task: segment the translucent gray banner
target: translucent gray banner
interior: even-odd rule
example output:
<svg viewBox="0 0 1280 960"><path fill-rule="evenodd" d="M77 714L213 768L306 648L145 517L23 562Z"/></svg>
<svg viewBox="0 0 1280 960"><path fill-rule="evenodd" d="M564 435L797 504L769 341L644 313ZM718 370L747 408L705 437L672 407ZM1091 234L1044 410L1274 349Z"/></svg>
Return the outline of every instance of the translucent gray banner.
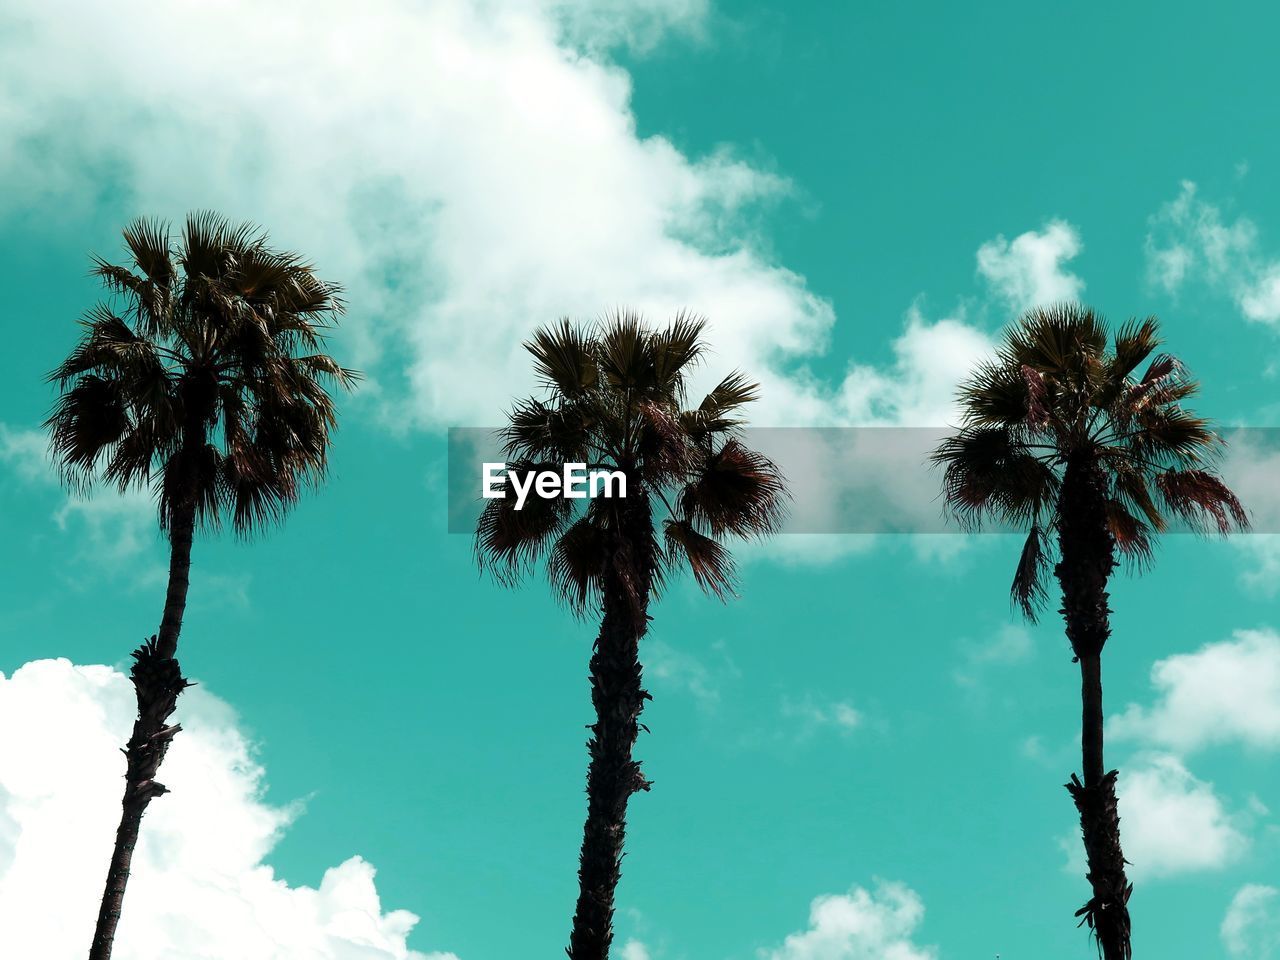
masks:
<svg viewBox="0 0 1280 960"><path fill-rule="evenodd" d="M785 472L792 499L783 534L917 534L970 533L944 511L940 495L942 472L929 464L930 454L952 430L948 428L851 427L847 428L752 428L742 432L742 442L770 457ZM1248 508L1254 533L1280 533L1280 428L1237 428L1223 432L1227 445L1216 469ZM471 534L484 503L484 465L503 463L499 428L450 428L448 439L448 532ZM982 526L982 533L1011 533L1017 529L993 523ZM1186 525L1171 519L1169 532L1191 532Z"/></svg>

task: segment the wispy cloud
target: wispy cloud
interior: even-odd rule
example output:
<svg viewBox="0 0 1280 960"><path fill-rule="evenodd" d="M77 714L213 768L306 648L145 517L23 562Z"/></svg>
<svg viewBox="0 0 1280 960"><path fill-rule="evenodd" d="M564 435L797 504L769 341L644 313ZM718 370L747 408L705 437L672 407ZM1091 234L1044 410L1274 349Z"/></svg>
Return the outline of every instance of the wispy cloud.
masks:
<svg viewBox="0 0 1280 960"><path fill-rule="evenodd" d="M1253 883L1241 887L1232 898L1220 927L1221 940L1229 955L1236 960L1277 960L1280 956L1280 890L1273 886Z"/></svg>
<svg viewBox="0 0 1280 960"><path fill-rule="evenodd" d="M781 716L794 726L794 737L803 740L809 739L821 731L833 731L843 736L849 735L862 726L866 717L846 699L826 700L817 698L812 695L806 695L800 698L784 697L780 708Z"/></svg>
<svg viewBox="0 0 1280 960"><path fill-rule="evenodd" d="M53 476L53 468L49 457L47 436L39 430L16 428L0 421L0 463L11 471L21 480L31 483L44 482Z"/></svg>
<svg viewBox="0 0 1280 960"><path fill-rule="evenodd" d="M1203 282L1232 298L1245 319L1272 324L1280 323L1280 256L1270 255L1263 248L1260 230L1251 218L1241 215L1230 220L1219 205L1202 198L1195 182L1184 181L1178 196L1164 205L1151 217L1146 242L1147 274L1151 285L1175 296L1191 281Z"/></svg>
<svg viewBox="0 0 1280 960"><path fill-rule="evenodd" d="M972 688L979 685L988 670L1023 662L1030 658L1034 650L1032 638L1027 628L1017 624L1005 624L991 636L981 641L968 640L960 642L961 662L953 676L959 685Z"/></svg>
<svg viewBox="0 0 1280 960"><path fill-rule="evenodd" d="M724 686L738 676L739 672L722 640L712 645L710 661L689 651L678 649L661 640L648 640L644 645L645 677L657 687L690 695L702 710L715 710L720 704Z"/></svg>

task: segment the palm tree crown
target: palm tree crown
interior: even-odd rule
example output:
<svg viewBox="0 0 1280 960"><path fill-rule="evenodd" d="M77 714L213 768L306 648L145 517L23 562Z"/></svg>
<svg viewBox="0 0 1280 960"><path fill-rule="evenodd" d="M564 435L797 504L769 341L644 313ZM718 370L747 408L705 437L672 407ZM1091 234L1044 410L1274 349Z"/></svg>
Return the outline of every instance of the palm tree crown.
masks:
<svg viewBox="0 0 1280 960"><path fill-rule="evenodd" d="M510 468L518 472L557 467L568 462L621 471L629 478L625 511L616 500L592 498L581 511L576 500L533 497L517 512L511 498L489 500L477 527L477 559L507 583L543 560L554 592L576 612L584 613L601 599L606 566L618 567L614 545L625 541L633 576L644 580L627 585L633 595L659 589L669 573L686 563L700 586L723 599L733 593L734 561L722 541L728 536L759 537L776 530L783 516L786 496L783 476L769 459L743 445L739 411L757 397L758 387L738 372L725 377L695 408L687 405L688 376L704 352L704 321L681 314L660 331L649 328L634 313L618 312L587 329L576 328L566 320L538 332L526 345L547 395L518 402L501 437ZM650 519L655 505L665 510L661 541Z"/></svg>
<svg viewBox="0 0 1280 960"><path fill-rule="evenodd" d="M161 525L168 528L181 501L202 525L215 527L226 513L240 534L281 518L305 485L323 476L335 414L326 384L352 385L358 376L323 352L324 329L343 309L338 286L318 280L310 266L295 255L270 249L261 230L207 213L188 216L175 247L166 223L138 219L123 232L130 259L125 267L97 258L94 272L114 297L94 307L82 321L86 333L66 361L49 375L62 394L48 422L54 453L71 483L88 483L98 476L122 489L153 481L159 500Z"/></svg>
<svg viewBox="0 0 1280 960"><path fill-rule="evenodd" d="M1173 517L1200 529L1225 533L1248 526L1248 516L1235 494L1222 481L1214 468L1224 444L1209 423L1181 406L1199 387L1175 356L1156 352L1161 342L1156 318L1124 323L1109 340L1104 320L1088 308L1073 303L1029 310L1010 328L996 354L959 390L963 419L959 430L939 446L932 460L944 467L944 501L962 520L977 527L985 518L1030 528L1011 589L1013 599L1031 620L1047 597L1046 580L1052 565L1060 519L1060 496L1067 466L1075 460L1100 473L1108 532L1121 556L1141 566L1151 559L1154 535L1165 530Z"/></svg>

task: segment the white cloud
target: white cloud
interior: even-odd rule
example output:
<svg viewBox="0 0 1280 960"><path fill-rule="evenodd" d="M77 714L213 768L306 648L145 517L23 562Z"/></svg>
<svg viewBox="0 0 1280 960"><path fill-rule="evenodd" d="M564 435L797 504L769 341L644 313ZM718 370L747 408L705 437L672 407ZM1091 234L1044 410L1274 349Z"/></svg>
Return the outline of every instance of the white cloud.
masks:
<svg viewBox="0 0 1280 960"><path fill-rule="evenodd" d="M894 362L887 368L855 364L849 371L840 390L839 402L846 423L861 426L939 427L957 421L956 385L969 375L977 362L993 353L994 343L986 334L966 322L963 312L930 323L924 315L918 303L907 311L904 332L893 342Z"/></svg>
<svg viewBox="0 0 1280 960"><path fill-rule="evenodd" d="M938 954L934 947L918 945L913 941L924 918L924 905L917 893L900 884L882 882L873 893L856 886L848 894L819 896L811 903L808 929L788 936L780 947L758 952L762 960L934 960Z"/></svg>
<svg viewBox="0 0 1280 960"><path fill-rule="evenodd" d="M722 687L727 680L737 675L738 671L722 642L718 641L712 646L716 661L713 666L691 653L675 648L661 640L646 640L644 654L646 679L651 680L655 686L690 694L701 708L712 710L720 704Z"/></svg>
<svg viewBox="0 0 1280 960"><path fill-rule="evenodd" d="M832 395L822 423L865 430L756 430L749 439L779 464L790 483L792 496L785 535L742 545L738 552L747 561L762 558L791 565L827 564L876 549L879 533L945 531L937 499L939 476L923 467L941 434L940 427L957 421L956 384L995 348L990 336L968 323L962 313L930 322L917 303L906 312L904 332L893 342L894 361L883 366L852 363L838 391ZM964 539L949 533L929 539L918 535L912 539L921 560L948 560L962 548Z"/></svg>
<svg viewBox="0 0 1280 960"><path fill-rule="evenodd" d="M834 563L849 557L865 554L875 549L878 541L874 535L820 533L816 532L800 533L788 533L768 538L769 539L747 541L735 546L734 554L740 562L767 561L793 567L813 567Z"/></svg>
<svg viewBox="0 0 1280 960"><path fill-rule="evenodd" d="M418 918L403 910L384 911L377 895L373 867L356 855L327 871L318 887L293 886L276 877L264 860L298 809L271 806L261 799L265 776L229 707L198 686L182 697L183 729L164 764L163 779L173 792L151 804L138 846L115 954L121 960L238 958L242 960L456 960L452 954L423 954L408 948L405 940ZM131 686L123 675L106 666L74 666L64 660L31 662L0 682L0 729L39 731L39 736L0 737L0 956L67 958L82 955L89 941L118 815L121 766L120 745L127 739L134 711ZM69 904L57 923L49 923L49 904Z"/></svg>
<svg viewBox="0 0 1280 960"><path fill-rule="evenodd" d="M9 468L21 479L27 482L39 482L52 475L52 466L49 458L47 437L42 431L14 428L0 421L0 462Z"/></svg>
<svg viewBox="0 0 1280 960"><path fill-rule="evenodd" d="M1142 881L1198 872L1219 870L1239 860L1251 843L1245 831L1258 815L1255 809L1230 814L1212 784L1197 779L1177 757L1169 754L1147 754L1122 767L1117 787L1122 839L1130 879ZM1085 873L1086 863L1078 828L1058 841L1066 857L1064 868L1070 874Z"/></svg>
<svg viewBox="0 0 1280 960"><path fill-rule="evenodd" d="M265 9L246 0L205 5L126 0L107 9L88 6L71 19L37 0L8 4L0 38L0 112L12 134L0 148L9 211L43 210L55 198L64 216L110 222L136 211L178 216L192 206L209 206L263 222L281 244L299 247L350 288L351 314L343 339L377 378L362 394L394 428L492 422L513 395L534 386L520 340L536 326L566 314L589 317L615 304L631 304L658 320L684 306L709 316L715 353L707 377L741 366L763 382L758 422L794 424L861 422L936 424L949 413L954 377L987 342L961 318L928 324L913 310L891 370L854 365L844 386L824 383L807 365L826 350L834 310L755 241L754 210L789 191L785 178L738 160L728 148L689 158L660 136L640 138L631 109L630 77L595 44L700 29L707 16L707 0L545 0L445 0L425 7L405 0L286 2ZM1055 224L991 248L992 270L1070 286L1054 269L1075 234Z"/></svg>
<svg viewBox="0 0 1280 960"><path fill-rule="evenodd" d="M781 712L783 717L799 724L798 736L802 739L810 737L820 730L827 729L848 735L864 723L864 715L847 700L835 700L825 701L816 699L810 694L799 699L783 698Z"/></svg>
<svg viewBox="0 0 1280 960"><path fill-rule="evenodd" d="M960 421L956 386L996 349L992 336L969 321L964 310L930 321L918 301L906 310L902 333L892 342L893 360L884 365L851 363L839 388L829 400L823 419L804 421L856 427L921 428L831 434L791 431L767 438L777 449L766 448L792 481L794 496L788 530L823 535L774 537L747 553L789 563L825 563L868 551L876 547L875 532L939 533L943 536L913 538L920 559L948 561L966 548L966 541L944 525L938 502L938 475L922 467L940 436L939 429ZM1040 302L1074 298L1084 283L1061 266L1083 248L1073 226L1054 220L1041 232L1029 231L1010 242L999 236L978 250L979 267L997 297L1018 309ZM838 531L857 536L831 536Z"/></svg>
<svg viewBox="0 0 1280 960"><path fill-rule="evenodd" d="M1195 182L1183 181L1178 197L1166 204L1151 218L1146 244L1148 279L1155 287L1175 295L1191 280L1200 280L1232 297L1243 315L1250 320L1275 324L1280 322L1280 260L1266 255L1261 248L1258 227L1249 217L1240 216L1229 222L1218 205L1201 199Z"/></svg>
<svg viewBox="0 0 1280 960"><path fill-rule="evenodd" d="M1232 537L1230 543L1247 561L1240 578L1248 587L1268 595L1274 594L1280 586L1280 501L1275 479L1280 473L1280 449L1276 449L1280 430L1241 428L1227 436L1227 450L1221 465L1221 473L1225 482L1238 496L1249 512L1254 533Z"/></svg>
<svg viewBox="0 0 1280 960"><path fill-rule="evenodd" d="M568 38L573 42L589 49L600 50L614 44L624 44L641 53L648 51L670 32L683 33L694 39L702 39L710 8L710 0L554 0L552 7L563 17Z"/></svg>
<svg viewBox="0 0 1280 960"><path fill-rule="evenodd" d="M1126 858L1133 863L1130 872L1134 878L1159 877L1196 871L1220 869L1237 860L1247 848L1248 840L1237 822L1240 818L1229 814L1211 784L1195 778L1178 758L1169 755L1153 755L1123 769L1117 788L1122 822L1121 827Z"/></svg>
<svg viewBox="0 0 1280 960"><path fill-rule="evenodd" d="M1034 647L1030 633L1026 627L1016 624L1005 624L992 636L981 642L969 641L961 644L962 662L955 672L955 679L961 686L973 686L979 683L984 671L993 666L1010 665L1025 661L1032 655Z"/></svg>
<svg viewBox="0 0 1280 960"><path fill-rule="evenodd" d="M1248 587L1267 595L1274 595L1280 588L1280 534L1252 534L1233 538L1233 545L1246 559L1246 565L1241 574L1241 580Z"/></svg>
<svg viewBox="0 0 1280 960"><path fill-rule="evenodd" d="M158 513L156 501L148 488L134 488L122 494L114 488L97 487L87 495L72 493L54 515L58 527L65 532L70 526L76 529L78 549L82 557L108 569L117 569L120 562L137 556L158 542Z"/></svg>
<svg viewBox="0 0 1280 960"><path fill-rule="evenodd" d="M135 489L121 495L114 487L99 487L90 490L69 492L52 517L59 530L73 532L79 556L107 569L118 569L121 561L134 558L157 540L156 502L148 489ZM23 484L35 488L56 486L59 482L57 472L49 456L47 435L42 431L12 427L0 422L0 462Z"/></svg>
<svg viewBox="0 0 1280 960"><path fill-rule="evenodd" d="M8 185L0 210L19 216L55 208L82 233L92 221L99 253L115 252L113 225L138 212L180 217L189 207L210 207L266 224L277 243L301 249L349 289L350 313L341 340L344 356L373 375L354 399L393 429L493 423L512 397L535 386L520 340L536 326L566 314L586 318L619 303L633 305L658 320L684 306L709 316L714 352L707 379L739 366L760 380L764 398L752 415L756 424L936 426L954 418L953 385L990 346L990 339L960 314L931 322L913 307L886 366L852 362L840 383L823 379L810 366L826 352L835 311L799 274L774 261L758 237L758 211L789 194L786 178L723 149L688 157L661 136L640 137L631 108L631 77L607 55L612 43L644 48L668 31L697 37L709 16L707 0L444 0L424 7L409 0L372 0L357 7L334 0L286 0L269 8L244 0L208 5L125 0L108 8L89 5L70 19L40 0L15 0L0 15L0 113L12 134L0 146L0 174ZM1062 265L1081 248L1075 229L1055 220L1042 230L984 245L980 266L1001 297L1061 296L1082 286ZM821 542L817 555L841 557L865 545ZM911 475L932 488L933 480L914 463Z"/></svg>
<svg viewBox="0 0 1280 960"><path fill-rule="evenodd" d="M1077 228L1062 220L1052 220L1040 231L1028 231L1009 241L1000 236L982 245L977 254L978 271L989 283L994 291L1015 313L1039 305L1079 299L1084 287L1083 280L1063 267L1084 249Z"/></svg>
<svg viewBox="0 0 1280 960"><path fill-rule="evenodd" d="M1236 893L1229 906L1220 929L1222 941L1230 956L1239 960L1277 960L1280 956L1280 889L1258 884L1247 884Z"/></svg>
<svg viewBox="0 0 1280 960"><path fill-rule="evenodd" d="M621 960L651 960L651 954L644 944L635 940L628 940L622 948L621 955Z"/></svg>
<svg viewBox="0 0 1280 960"><path fill-rule="evenodd" d="M698 23L703 3L659 0L645 4L446 1L425 6L403 0L285 2L266 8L246 0L207 5L128 0L110 10L86 5L73 19L36 0L7 5L0 43L0 112L10 133L0 151L9 209L41 208L55 196L66 215L131 210L173 215L202 204L264 222L281 244L303 247L328 275L348 282L352 309L346 339L364 338L358 361L374 367L385 418L396 426L492 422L514 393L534 386L519 339L560 315L591 316L619 302L641 308L658 320L685 306L713 319L717 374L742 365L763 381L771 415L782 421L813 420L824 413L819 390L790 374L794 362L822 349L834 317L829 303L807 291L802 277L772 263L752 241L751 207L787 191L785 180L721 152L687 158L662 137L639 138L630 108L630 77L598 52L585 53L567 41L608 21L624 34ZM104 177L132 199L101 210Z"/></svg>
<svg viewBox="0 0 1280 960"><path fill-rule="evenodd" d="M96 575L122 579L133 589L163 588L167 577L166 545L159 531L156 502L150 489L133 488L122 494L114 487L100 484L86 491L70 491L49 518L68 542L69 557ZM0 463L28 489L54 488L60 482L47 454L47 438L41 431L17 430L0 423ZM251 575L245 572L223 574L206 570L192 587L188 605L193 608L212 605L242 608L249 607ZM79 588L85 584L78 568L70 580Z"/></svg>
<svg viewBox="0 0 1280 960"><path fill-rule="evenodd" d="M1217 744L1239 742L1261 749L1280 749L1280 635L1270 630L1239 630L1228 640L1207 644L1195 652L1171 656L1155 663L1150 676L1158 698L1149 708L1134 703L1109 723L1112 736L1188 752Z"/></svg>

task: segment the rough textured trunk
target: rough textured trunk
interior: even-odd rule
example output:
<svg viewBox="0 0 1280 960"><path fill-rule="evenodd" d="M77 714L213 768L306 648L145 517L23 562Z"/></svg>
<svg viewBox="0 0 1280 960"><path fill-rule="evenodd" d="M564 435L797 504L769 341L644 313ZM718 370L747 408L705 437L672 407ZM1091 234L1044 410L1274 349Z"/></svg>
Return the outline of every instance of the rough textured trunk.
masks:
<svg viewBox="0 0 1280 960"><path fill-rule="evenodd" d="M1117 771L1106 772L1104 757L1101 654L1110 633L1107 583L1115 564L1113 540L1106 519L1106 483L1098 463L1090 454L1077 454L1068 460L1060 498L1060 561L1055 572L1062 587L1065 628L1082 671L1082 752L1083 780L1074 774L1067 786L1078 810L1093 896L1076 914L1094 931L1104 960L1128 960L1132 956L1128 904L1132 888L1125 875L1125 862L1121 846L1116 791Z"/></svg>
<svg viewBox="0 0 1280 960"><path fill-rule="evenodd" d="M159 654L165 658L175 657L187 599L195 519L193 505L175 511L170 528L170 564L165 605L157 638Z"/></svg>
<svg viewBox="0 0 1280 960"><path fill-rule="evenodd" d="M643 688L637 646L647 627L647 611L652 571L650 519L647 504L637 497L621 506L623 532L604 575L603 621L590 664L590 678L596 718L588 745L590 759L587 780L588 809L580 857L579 876L580 888L567 955L574 960L607 960L611 943L615 892L621 873L627 803L632 794L650 787L632 753L639 729L639 716L649 695Z"/></svg>
<svg viewBox="0 0 1280 960"><path fill-rule="evenodd" d="M133 653L134 662L131 673L138 706L138 716L125 751L127 763L121 818L88 960L110 960L142 817L152 799L167 791L155 778L169 745L181 726L166 724L186 683L175 656L187 595L194 524L194 507L185 506L175 509L170 526L171 555L169 584L160 630Z"/></svg>

